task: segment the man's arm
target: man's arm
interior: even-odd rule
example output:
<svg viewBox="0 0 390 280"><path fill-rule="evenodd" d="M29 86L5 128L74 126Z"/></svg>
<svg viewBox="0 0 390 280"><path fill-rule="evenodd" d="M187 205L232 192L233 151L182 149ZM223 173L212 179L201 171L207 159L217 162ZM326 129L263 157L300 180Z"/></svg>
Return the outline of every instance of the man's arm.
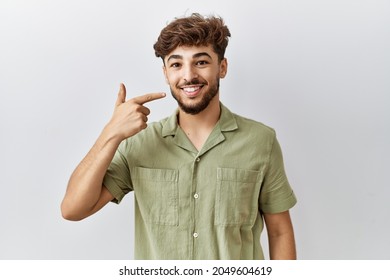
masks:
<svg viewBox="0 0 390 280"><path fill-rule="evenodd" d="M91 215L99 210L110 201L113 197L103 185L103 179L108 167L112 160L119 145L123 140L136 134L147 127L147 117L150 113L149 109L143 106L144 103L162 98L166 95L162 93L152 93L137 97L126 101L126 91L125 86L121 84L113 115L110 121L105 127L97 140L91 149L72 174L69 181L65 196L62 202L61 207L62 214L65 219L72 220L81 220Z"/></svg>
<svg viewBox="0 0 390 280"><path fill-rule="evenodd" d="M120 141L110 137L109 132L105 128L89 152L76 168L72 174L69 181L65 196L62 202L61 207L62 215L65 219L75 221L81 220L91 215L99 210L111 200L114 199L107 189L102 186L104 175L114 155L116 150L119 145Z"/></svg>
<svg viewBox="0 0 390 280"><path fill-rule="evenodd" d="M270 259L273 260L291 260L296 259L296 249L295 244L294 233L289 211L279 213L275 214L264 214L264 217L268 234L269 247Z"/></svg>

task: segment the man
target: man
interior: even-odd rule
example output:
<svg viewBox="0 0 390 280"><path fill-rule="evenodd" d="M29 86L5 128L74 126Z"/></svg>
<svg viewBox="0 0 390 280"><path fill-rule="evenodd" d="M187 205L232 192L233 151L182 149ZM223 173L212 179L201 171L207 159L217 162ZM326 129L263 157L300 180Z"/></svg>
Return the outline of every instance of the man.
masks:
<svg viewBox="0 0 390 280"><path fill-rule="evenodd" d="M154 47L156 56L163 59L163 71L173 97L177 100L179 107L173 115L158 122L147 125L148 116L150 112L145 103L165 97L165 93L152 93L126 100L126 87L121 84L113 115L94 145L72 174L61 208L64 218L71 220L80 220L95 213L110 201L119 202L130 190L135 192L135 258L140 259L264 259L260 241L264 218L268 234L271 259L296 259L293 229L288 209L295 205L296 199L285 175L281 151L273 129L262 124L233 114L219 102L219 82L227 73L228 64L224 55L230 33L221 18L193 15L176 19L163 29Z"/></svg>

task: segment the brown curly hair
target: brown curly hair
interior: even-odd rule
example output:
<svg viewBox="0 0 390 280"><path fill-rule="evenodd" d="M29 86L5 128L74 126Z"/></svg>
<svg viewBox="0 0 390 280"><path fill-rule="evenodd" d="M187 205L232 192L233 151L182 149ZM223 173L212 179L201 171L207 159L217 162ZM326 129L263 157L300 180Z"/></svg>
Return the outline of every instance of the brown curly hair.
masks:
<svg viewBox="0 0 390 280"><path fill-rule="evenodd" d="M222 18L213 16L205 17L197 13L194 13L190 16L181 18L177 18L166 26L161 32L156 43L154 45L155 55L164 61L165 56L179 46L203 46L212 45L213 49L218 56L220 62L224 58L225 50L228 44L228 39L231 35L229 30Z"/></svg>

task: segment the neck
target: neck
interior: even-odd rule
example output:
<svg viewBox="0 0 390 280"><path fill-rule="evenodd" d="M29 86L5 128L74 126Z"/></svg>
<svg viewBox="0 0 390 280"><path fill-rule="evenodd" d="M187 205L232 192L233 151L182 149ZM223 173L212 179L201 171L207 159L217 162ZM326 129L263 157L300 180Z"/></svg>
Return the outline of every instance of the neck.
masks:
<svg viewBox="0 0 390 280"><path fill-rule="evenodd" d="M219 100L218 96L215 96L208 106L201 112L195 115L193 115L186 113L180 109L179 111L178 120L181 128L184 129L193 131L202 130L209 128L213 129L215 125L218 121L220 116L220 107Z"/></svg>
<svg viewBox="0 0 390 280"><path fill-rule="evenodd" d="M218 95L213 98L208 107L201 112L195 115L188 114L179 109L178 121L180 126L190 140L199 151L218 121L220 116L220 107Z"/></svg>

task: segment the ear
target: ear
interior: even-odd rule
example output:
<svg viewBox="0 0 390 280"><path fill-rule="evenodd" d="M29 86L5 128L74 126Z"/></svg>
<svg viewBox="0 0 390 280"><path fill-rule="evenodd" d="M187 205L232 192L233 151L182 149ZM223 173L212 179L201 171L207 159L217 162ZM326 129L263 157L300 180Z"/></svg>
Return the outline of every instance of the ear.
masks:
<svg viewBox="0 0 390 280"><path fill-rule="evenodd" d="M220 78L224 78L225 77L227 73L228 63L226 58L224 58L221 60L220 67Z"/></svg>

